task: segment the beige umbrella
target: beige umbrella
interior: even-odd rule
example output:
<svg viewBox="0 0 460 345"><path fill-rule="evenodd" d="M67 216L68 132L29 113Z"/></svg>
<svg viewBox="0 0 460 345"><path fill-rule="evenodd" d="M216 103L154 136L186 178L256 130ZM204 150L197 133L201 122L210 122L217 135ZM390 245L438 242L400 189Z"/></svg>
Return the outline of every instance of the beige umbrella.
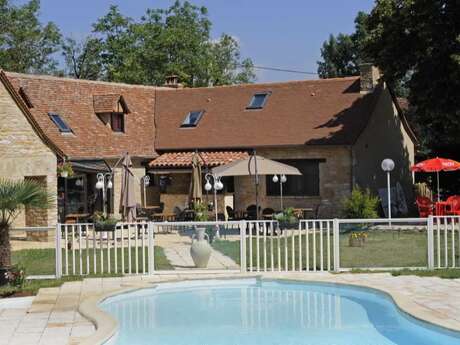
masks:
<svg viewBox="0 0 460 345"><path fill-rule="evenodd" d="M192 176L190 190L190 195L192 200L201 200L202 198L202 180L201 165L201 161L199 156L196 152L192 157Z"/></svg>
<svg viewBox="0 0 460 345"><path fill-rule="evenodd" d="M120 207L120 212L122 215L124 221L133 222L136 218L136 204L134 186L135 188L135 177L132 171L131 172L132 164L131 159L128 153L126 153L123 159L122 164L122 182L121 186Z"/></svg>
<svg viewBox="0 0 460 345"><path fill-rule="evenodd" d="M283 163L271 160L261 156L257 156L254 151L252 155L245 159L232 162L215 168L211 170L215 176L244 176L249 175L254 177L256 200L256 209L257 219L259 218L258 191L259 179L259 175L301 175L300 171L296 168Z"/></svg>

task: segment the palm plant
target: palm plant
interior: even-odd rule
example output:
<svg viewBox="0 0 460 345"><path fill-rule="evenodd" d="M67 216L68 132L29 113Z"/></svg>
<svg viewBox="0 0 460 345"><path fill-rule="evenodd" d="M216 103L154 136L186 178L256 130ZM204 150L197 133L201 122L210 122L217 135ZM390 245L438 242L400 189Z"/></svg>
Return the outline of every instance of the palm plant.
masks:
<svg viewBox="0 0 460 345"><path fill-rule="evenodd" d="M39 208L49 208L53 201L53 197L41 183L31 180L22 180L16 181L4 179L0 179L0 268L7 268L11 266L11 252L9 232L11 225L22 209L26 207Z"/></svg>

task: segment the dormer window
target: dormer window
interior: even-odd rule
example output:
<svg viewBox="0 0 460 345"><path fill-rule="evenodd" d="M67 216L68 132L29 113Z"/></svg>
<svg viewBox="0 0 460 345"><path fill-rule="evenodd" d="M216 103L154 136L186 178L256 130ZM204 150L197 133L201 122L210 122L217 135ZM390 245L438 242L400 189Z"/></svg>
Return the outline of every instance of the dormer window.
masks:
<svg viewBox="0 0 460 345"><path fill-rule="evenodd" d="M122 134L125 130L124 121L124 114L122 113L111 113L110 122L111 127L112 131L117 132L121 132Z"/></svg>
<svg viewBox="0 0 460 345"><path fill-rule="evenodd" d="M48 114L50 118L53 122L58 128L61 133L72 133L72 130L62 118L59 114L50 112Z"/></svg>
<svg viewBox="0 0 460 345"><path fill-rule="evenodd" d="M260 92L262 93L258 93L254 94L248 106L247 105L247 109L262 109L265 105L270 94L269 92Z"/></svg>
<svg viewBox="0 0 460 345"><path fill-rule="evenodd" d="M182 124L181 123L181 127L185 128L196 127L201 119L204 113L204 110L200 110L198 111L192 111L187 114Z"/></svg>

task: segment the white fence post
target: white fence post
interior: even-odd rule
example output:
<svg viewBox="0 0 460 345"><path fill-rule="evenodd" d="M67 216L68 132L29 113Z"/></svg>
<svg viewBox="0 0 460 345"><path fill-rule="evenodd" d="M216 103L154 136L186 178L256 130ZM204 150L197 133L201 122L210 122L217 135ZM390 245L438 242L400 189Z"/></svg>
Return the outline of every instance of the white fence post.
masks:
<svg viewBox="0 0 460 345"><path fill-rule="evenodd" d="M334 264L334 271L338 272L340 269L340 239L339 224L339 220L334 218L333 223L333 250L334 256L333 260Z"/></svg>
<svg viewBox="0 0 460 345"><path fill-rule="evenodd" d="M434 225L433 216L430 215L427 220L427 235L428 265L428 269L432 270L433 268L434 270Z"/></svg>
<svg viewBox="0 0 460 345"><path fill-rule="evenodd" d="M58 280L62 277L62 258L61 237L61 227L59 223L56 224L55 237L55 275Z"/></svg>
<svg viewBox="0 0 460 345"><path fill-rule="evenodd" d="M246 228L247 224L245 220L241 221L239 226L240 230L240 269L241 273L246 273L247 268L246 261Z"/></svg>
<svg viewBox="0 0 460 345"><path fill-rule="evenodd" d="M153 275L155 272L155 267L154 248L154 228L155 226L153 222L148 222L148 271L149 275Z"/></svg>

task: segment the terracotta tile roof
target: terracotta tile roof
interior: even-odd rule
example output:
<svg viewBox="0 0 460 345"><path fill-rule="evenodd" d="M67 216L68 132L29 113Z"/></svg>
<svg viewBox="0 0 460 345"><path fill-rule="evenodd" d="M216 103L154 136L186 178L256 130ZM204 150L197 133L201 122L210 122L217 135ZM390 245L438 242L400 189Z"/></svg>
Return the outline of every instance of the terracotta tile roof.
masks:
<svg viewBox="0 0 460 345"><path fill-rule="evenodd" d="M16 91L22 86L33 105L29 110L45 135L63 151L70 158L103 158L118 157L124 152L128 151L132 156L153 158L157 156L154 149L154 142L155 130L154 119L155 87L137 86L122 84L79 80L46 76L20 74L5 72ZM95 99L98 106L104 104L105 109L110 110L114 103L122 99L129 107L129 113L125 115L125 133L116 133L111 130L110 123L104 123L95 111ZM62 134L48 116L49 112L58 113L72 130L74 134Z"/></svg>
<svg viewBox="0 0 460 345"><path fill-rule="evenodd" d="M148 164L152 168L190 168L194 152L171 152L169 153L164 153ZM233 161L248 158L248 153L243 151L217 151L215 152L198 152L204 165L211 167L227 164Z"/></svg>
<svg viewBox="0 0 460 345"><path fill-rule="evenodd" d="M179 89L157 92L156 117L157 134L155 144L157 150L218 149L222 148L235 149L270 146L317 144L344 145L353 144L366 125L374 108L375 101L380 91L380 86L377 91L366 95L360 93L360 77L344 78L265 84L253 84L234 86L207 88ZM194 110L205 110L204 114L196 128L180 128L187 113ZM259 92L271 92L263 109L249 110L247 107L253 95Z"/></svg>
<svg viewBox="0 0 460 345"><path fill-rule="evenodd" d="M126 104L122 95L118 94L100 94L98 95L93 95L93 104L95 113L102 113L121 112L128 113L129 110Z"/></svg>

